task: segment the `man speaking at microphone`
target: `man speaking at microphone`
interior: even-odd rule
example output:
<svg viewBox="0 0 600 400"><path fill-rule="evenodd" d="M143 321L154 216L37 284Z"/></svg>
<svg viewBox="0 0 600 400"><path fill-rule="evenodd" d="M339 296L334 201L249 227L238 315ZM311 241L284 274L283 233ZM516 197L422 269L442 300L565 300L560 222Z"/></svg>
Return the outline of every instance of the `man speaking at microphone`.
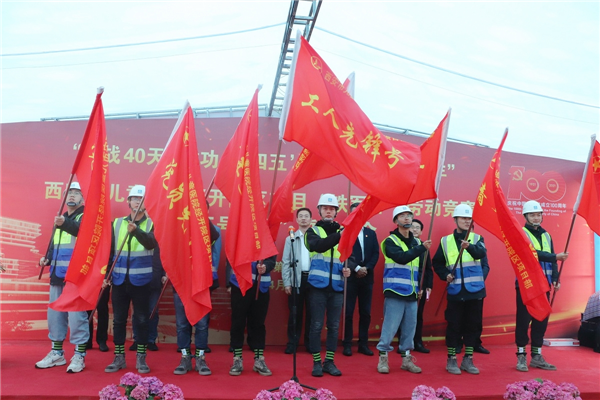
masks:
<svg viewBox="0 0 600 400"><path fill-rule="evenodd" d="M289 227L290 236L285 241L282 259L282 276L285 292L288 296L288 307L290 312L287 331L288 341L285 351L286 354L292 354L297 347L302 332L303 320L303 313L306 312L306 317L304 320L304 345L308 352L309 346L310 312L310 308L308 304L308 277L310 266L310 255L304 243L304 235L311 224L312 216L310 209L306 208L301 208L296 211L296 221L299 229L294 232L293 227ZM294 296L292 296L292 290L296 290L295 301L296 310L295 329L292 310L294 305Z"/></svg>

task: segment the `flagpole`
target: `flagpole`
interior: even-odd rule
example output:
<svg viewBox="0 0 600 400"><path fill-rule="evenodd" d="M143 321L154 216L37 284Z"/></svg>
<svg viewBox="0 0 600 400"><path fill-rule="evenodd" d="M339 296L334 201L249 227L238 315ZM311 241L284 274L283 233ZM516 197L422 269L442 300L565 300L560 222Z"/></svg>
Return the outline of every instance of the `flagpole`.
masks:
<svg viewBox="0 0 600 400"><path fill-rule="evenodd" d="M574 212L572 219L571 224L566 242L564 253L567 253L567 251L572 233L577 214ZM560 284L560 278L563 268L564 264L564 260L562 260L558 271L557 282L556 280L557 286ZM554 302L557 291L556 286L553 291L552 300L551 298L550 306L552 306Z"/></svg>
<svg viewBox="0 0 600 400"><path fill-rule="evenodd" d="M59 218L62 214L62 211L65 205L68 196L68 192L74 177L73 172L70 176L67 186L67 188L64 192L62 201L59 209L57 215ZM46 252L44 254L44 258L46 258L51 247L53 242L53 239L57 226L54 222L52 231L47 248ZM45 267L43 264L40 269L40 272L37 280L41 280Z"/></svg>
<svg viewBox="0 0 600 400"><path fill-rule="evenodd" d="M210 190L211 190L213 185L214 185L215 178L216 176L216 171L215 174L214 174L212 179L206 191L205 192L205 197L208 193L209 195Z"/></svg>
<svg viewBox="0 0 600 400"><path fill-rule="evenodd" d="M126 242L131 234L129 232L123 240L120 245L117 253L113 260L112 264L107 274L103 280L108 281L111 277L113 270ZM109 285L107 285L101 288L96 306L92 311L90 315L88 320L91 322L95 313L97 309L101 298L104 291ZM134 223L144 202L145 198L145 193L141 200L140 204L136 210L136 211L133 219Z"/></svg>
<svg viewBox="0 0 600 400"><path fill-rule="evenodd" d="M345 330L346 316L345 318L347 303L347 278L343 276L344 282L343 297L342 320L342 337L343 339L345 334ZM348 206L348 214L350 214L350 209L351 185L352 183L350 179L348 181L348 202L347 200ZM346 259L344 263L344 268L348 268L348 259Z"/></svg>
<svg viewBox="0 0 600 400"><path fill-rule="evenodd" d="M149 318L149 320L151 320L157 312L159 303L162 297L169 282L169 279L168 276L163 286L157 301L155 305Z"/></svg>
<svg viewBox="0 0 600 400"><path fill-rule="evenodd" d="M432 214L431 221L428 234L428 239L426 240L430 241L431 239L432 234L435 215L435 213L437 206L437 196L434 200ZM423 259L422 273L420 279L420 284L419 288L424 291L423 286L426 266L426 262L429 255L429 250L427 247L425 254L424 261Z"/></svg>

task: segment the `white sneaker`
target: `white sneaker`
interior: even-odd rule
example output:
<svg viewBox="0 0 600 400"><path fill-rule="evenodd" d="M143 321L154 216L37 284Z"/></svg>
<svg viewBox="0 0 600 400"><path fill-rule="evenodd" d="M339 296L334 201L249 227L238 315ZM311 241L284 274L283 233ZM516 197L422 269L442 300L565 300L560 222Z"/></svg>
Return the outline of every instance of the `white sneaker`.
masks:
<svg viewBox="0 0 600 400"><path fill-rule="evenodd" d="M56 350L52 350L40 361L35 364L36 368L44 369L47 368L52 368L50 367L65 365L66 363L63 353Z"/></svg>
<svg viewBox="0 0 600 400"><path fill-rule="evenodd" d="M80 354L76 352L72 358L71 357L71 362L67 369L67 373L76 373L81 372L85 367L84 358L85 357Z"/></svg>

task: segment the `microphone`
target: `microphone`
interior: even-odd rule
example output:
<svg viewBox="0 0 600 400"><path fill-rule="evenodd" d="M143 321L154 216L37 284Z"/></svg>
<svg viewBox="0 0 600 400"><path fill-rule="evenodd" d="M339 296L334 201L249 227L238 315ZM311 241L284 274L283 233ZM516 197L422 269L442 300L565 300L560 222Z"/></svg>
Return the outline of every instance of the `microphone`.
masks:
<svg viewBox="0 0 600 400"><path fill-rule="evenodd" d="M288 229L289 234L291 242L292 240L292 243L295 239L295 235L293 226L289 226Z"/></svg>

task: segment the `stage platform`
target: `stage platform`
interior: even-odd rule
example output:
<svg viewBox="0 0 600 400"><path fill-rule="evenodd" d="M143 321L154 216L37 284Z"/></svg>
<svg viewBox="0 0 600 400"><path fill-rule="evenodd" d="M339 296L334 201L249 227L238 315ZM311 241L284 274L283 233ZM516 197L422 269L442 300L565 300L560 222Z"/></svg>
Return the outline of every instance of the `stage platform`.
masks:
<svg viewBox="0 0 600 400"><path fill-rule="evenodd" d="M530 370L526 373L516 371L515 347L511 345L489 345L490 355L476 354L474 360L482 374L454 376L445 371L446 349L440 345L431 345L429 354L416 353L416 362L424 371L419 375L400 370L401 356L395 353L390 354L390 375L377 374L376 368L378 359L376 355L371 357L356 353L350 357L343 356L339 346L335 361L344 375L340 377L325 376L317 379L311 376L312 357L302 350L297 356L297 373L300 383L318 388L328 388L340 400L356 400L409 399L414 386L423 384L435 387L448 386L459 399L502 400L506 385L516 381L538 378L549 379L556 383L570 382L578 386L584 400L600 400L600 355L589 348L577 347L543 347L545 358L559 367L557 371ZM113 359L113 352L101 353L96 347L88 352L85 371L75 374L67 374L65 365L44 370L34 368L35 363L44 357L50 349L49 341L31 341L1 340L1 396L2 400L25 399L75 399L79 400L98 399L98 391L110 383L118 384L121 376L126 372L135 372L135 353L128 350L126 356L128 368L112 374L105 373L104 369ZM181 387L187 400L202 399L228 400L253 399L260 390L273 388L292 378L292 356L284 354L282 346L266 346L265 359L274 375L263 377L252 371L252 352L244 350L244 372L236 378L228 374L232 359L227 346L211 345L212 353L207 355L207 361L214 374L202 377L195 372L182 376L174 375L173 371L179 363L180 356L174 344L159 344L159 352L149 352L147 360L151 370L150 376L156 376L165 383L172 383ZM73 355L73 345L65 344L67 360Z"/></svg>

